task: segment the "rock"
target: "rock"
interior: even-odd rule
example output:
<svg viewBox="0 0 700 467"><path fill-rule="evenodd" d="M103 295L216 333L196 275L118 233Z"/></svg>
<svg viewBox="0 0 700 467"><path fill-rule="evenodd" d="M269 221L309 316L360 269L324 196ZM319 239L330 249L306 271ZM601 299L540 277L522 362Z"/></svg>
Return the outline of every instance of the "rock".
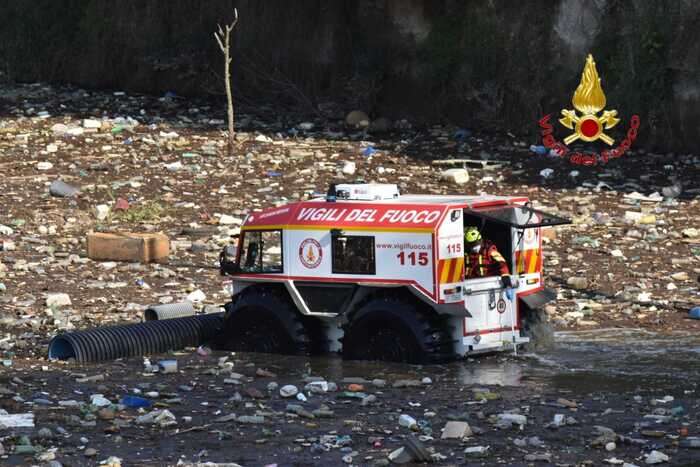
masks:
<svg viewBox="0 0 700 467"><path fill-rule="evenodd" d="M608 442L610 443L606 443L605 447L606 451L611 452L615 450L616 448L617 447L615 442Z"/></svg>
<svg viewBox="0 0 700 467"><path fill-rule="evenodd" d="M469 175L467 170L462 168L454 168L445 170L440 173L440 179L451 182L460 185L466 184L469 180Z"/></svg>
<svg viewBox="0 0 700 467"><path fill-rule="evenodd" d="M60 197L72 197L76 196L80 193L79 189L66 183L61 180L54 180L51 184L49 188L49 192L51 196Z"/></svg>
<svg viewBox="0 0 700 467"><path fill-rule="evenodd" d="M587 288L588 286L588 282L587 278L583 277L574 276L567 278L567 285L568 285L577 290L582 290Z"/></svg>
<svg viewBox="0 0 700 467"><path fill-rule="evenodd" d="M46 307L55 307L68 306L72 305L72 303L69 295L65 293L52 293L47 295L46 302Z"/></svg>
<svg viewBox="0 0 700 467"><path fill-rule="evenodd" d="M285 385L280 388L280 395L285 398L295 397L298 393L299 391L297 387L293 385Z"/></svg>
<svg viewBox="0 0 700 467"><path fill-rule="evenodd" d="M352 128L365 128L369 126L370 122L368 115L364 112L357 110L349 112L345 119L345 124Z"/></svg>
<svg viewBox="0 0 700 467"><path fill-rule="evenodd" d="M43 162L38 162L36 165L37 170L44 171L45 171L49 170L53 168L53 164L51 162L45 161L41 161Z"/></svg>
<svg viewBox="0 0 700 467"><path fill-rule="evenodd" d="M457 421L448 421L443 429L441 439L462 439L466 437L472 436L472 430L467 422Z"/></svg>
<svg viewBox="0 0 700 467"><path fill-rule="evenodd" d="M671 277L673 280L680 281L685 281L689 280L689 275L685 272L679 272L671 275Z"/></svg>
<svg viewBox="0 0 700 467"><path fill-rule="evenodd" d="M699 230L695 228L687 228L683 230L682 229L682 234L684 237L691 238L696 238L700 236L700 230Z"/></svg>
<svg viewBox="0 0 700 467"><path fill-rule="evenodd" d="M644 456L646 456L645 461L646 464L657 464L667 462L670 460L669 456L657 450L654 450L649 453Z"/></svg>
<svg viewBox="0 0 700 467"><path fill-rule="evenodd" d="M371 122L369 126L368 131L372 133L384 133L390 131L392 128L392 122L387 118L383 117L379 117Z"/></svg>
<svg viewBox="0 0 700 467"><path fill-rule="evenodd" d="M11 228L7 226L0 224L0 235L12 235L14 232L15 231Z"/></svg>
<svg viewBox="0 0 700 467"><path fill-rule="evenodd" d="M85 448L84 455L86 457L92 457L96 456L98 452L96 449L92 448L87 448L86 450Z"/></svg>

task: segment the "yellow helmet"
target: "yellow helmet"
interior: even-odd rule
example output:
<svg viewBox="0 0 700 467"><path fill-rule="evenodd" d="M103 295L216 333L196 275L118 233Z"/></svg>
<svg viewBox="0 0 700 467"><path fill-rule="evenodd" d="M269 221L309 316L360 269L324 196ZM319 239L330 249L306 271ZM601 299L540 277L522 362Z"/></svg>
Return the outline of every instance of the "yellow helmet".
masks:
<svg viewBox="0 0 700 467"><path fill-rule="evenodd" d="M482 240L482 236L477 227L473 226L470 226L465 229L464 236L466 244L473 244L478 242Z"/></svg>

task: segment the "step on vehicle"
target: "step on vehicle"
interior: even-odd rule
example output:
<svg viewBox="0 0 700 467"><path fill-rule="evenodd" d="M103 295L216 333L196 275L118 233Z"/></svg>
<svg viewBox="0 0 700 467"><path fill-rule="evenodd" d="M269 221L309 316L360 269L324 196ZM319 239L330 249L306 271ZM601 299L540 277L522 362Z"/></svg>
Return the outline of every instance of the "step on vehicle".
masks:
<svg viewBox="0 0 700 467"><path fill-rule="evenodd" d="M237 246L226 247L220 257L221 273L231 277L232 300L225 307L224 327L219 345L227 350L293 354L340 352L345 359L386 360L416 363L441 362L469 355L512 349L529 341L526 328L539 316L538 310L556 295L543 284L541 228L570 223L567 219L533 209L527 197L475 196L400 195L396 185L388 184L333 184L326 196L251 213L243 222ZM477 225L483 236L495 244L508 264L514 288L506 291L499 276L465 279L464 228Z"/></svg>

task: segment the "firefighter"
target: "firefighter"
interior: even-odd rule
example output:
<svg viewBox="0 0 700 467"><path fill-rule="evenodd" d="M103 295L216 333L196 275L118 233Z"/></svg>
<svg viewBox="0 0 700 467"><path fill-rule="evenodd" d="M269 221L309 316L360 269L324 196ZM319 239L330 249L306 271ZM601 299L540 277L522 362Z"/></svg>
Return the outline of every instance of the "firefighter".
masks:
<svg viewBox="0 0 700 467"><path fill-rule="evenodd" d="M466 279L495 276L501 277L503 287L508 288L513 287L508 266L505 260L496 247L491 241L483 239L478 227L470 226L464 230L465 244L465 275Z"/></svg>

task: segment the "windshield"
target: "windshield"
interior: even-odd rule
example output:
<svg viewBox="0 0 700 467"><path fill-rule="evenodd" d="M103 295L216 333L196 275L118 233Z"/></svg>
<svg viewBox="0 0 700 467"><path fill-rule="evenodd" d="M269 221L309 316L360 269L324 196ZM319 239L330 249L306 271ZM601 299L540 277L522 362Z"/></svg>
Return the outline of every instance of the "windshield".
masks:
<svg viewBox="0 0 700 467"><path fill-rule="evenodd" d="M487 219L491 221L512 226L520 229L525 228L543 227L572 223L569 219L550 214L525 206L515 206L511 205L506 207L498 207L475 210L465 210L466 213Z"/></svg>

